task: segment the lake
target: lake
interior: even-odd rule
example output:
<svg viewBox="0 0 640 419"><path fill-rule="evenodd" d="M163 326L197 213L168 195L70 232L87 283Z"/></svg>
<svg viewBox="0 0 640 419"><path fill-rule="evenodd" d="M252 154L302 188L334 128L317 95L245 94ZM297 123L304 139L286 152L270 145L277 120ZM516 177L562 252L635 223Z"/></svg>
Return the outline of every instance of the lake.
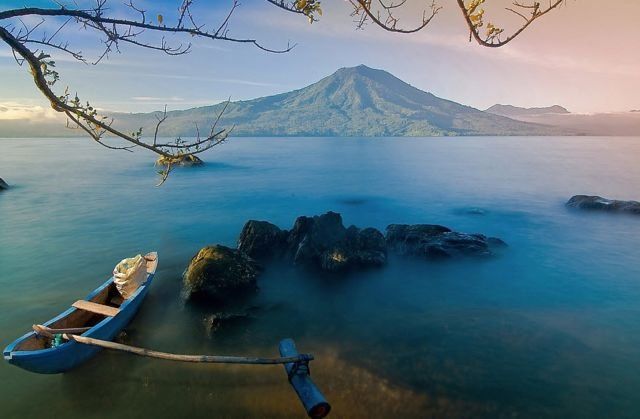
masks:
<svg viewBox="0 0 640 419"><path fill-rule="evenodd" d="M108 278L114 265L122 258L151 250L159 251L159 270L145 302L123 338L129 344L178 353L276 356L279 339L293 337L301 351L315 354L311 375L333 405L332 417L517 417L634 418L640 413L640 217L567 210L563 204L573 194L595 194L618 199L640 199L640 138L560 137L532 138L236 138L203 154L204 167L175 170L165 185L158 187L151 153L110 151L85 139L0 139L0 176L15 187L0 194L0 342L4 347L31 327L59 313ZM487 260L456 260L441 262L391 258L387 267L344 275L320 275L289 266L269 265L259 279L259 293L226 309L248 311L251 315L210 331L204 321L221 307L184 304L180 296L182 272L198 249L212 243L234 246L242 226L249 219L267 220L289 229L298 215L317 215L330 210L341 213L346 224L383 229L390 223L435 223L461 231L500 237L510 245L500 256ZM281 366L186 365L105 351L71 373L49 376L34 374L0 363L0 417L221 417L305 417Z"/></svg>

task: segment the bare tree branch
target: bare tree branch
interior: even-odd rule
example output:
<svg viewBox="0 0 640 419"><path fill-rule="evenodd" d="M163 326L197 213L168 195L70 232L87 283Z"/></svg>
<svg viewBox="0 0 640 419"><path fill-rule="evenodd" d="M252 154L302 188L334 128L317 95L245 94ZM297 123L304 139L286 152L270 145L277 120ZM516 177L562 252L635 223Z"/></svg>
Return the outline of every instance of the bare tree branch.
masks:
<svg viewBox="0 0 640 419"><path fill-rule="evenodd" d="M68 87L60 97L52 89L60 77L55 68L55 61L43 49L56 50L86 64L85 57L66 42L55 40L71 22L82 28L95 31L104 36L103 43L104 49L92 64L97 64L112 52L119 51L119 44L124 43L173 55L181 55L190 51L191 43L170 45L163 35L155 44L139 37L146 31L154 34L181 34L208 39L253 45L261 50L273 53L289 52L294 46L288 45L283 50L265 47L255 39L234 37L229 34L229 25L232 15L239 5L238 0L233 0L229 11L214 31L205 30L205 25L198 23L192 10L193 0L183 0L178 10L177 23L173 25L166 25L163 15L158 15L154 22L148 17L147 12L130 0L125 4L132 13L134 18L109 17L108 0L97 0L92 8L70 8L60 3L58 8L46 8L28 7L0 11L0 39L10 47L18 65L27 62L35 85L47 99L53 109L64 114L73 126L86 132L88 136L101 145L110 149L130 151L137 146L159 154L166 168L160 173L162 185L175 165L184 160L224 142L232 129L219 129L218 124L229 103L225 103L220 113L215 116L208 136L202 138L199 133L195 140L186 141L180 137L160 143L158 140L162 123L167 119L166 106L157 123L151 140L144 140L141 129L132 133L125 133L113 126L113 120L99 115L89 103L82 103L76 95L70 95ZM47 18L53 19L66 18L51 35L33 36ZM119 146L107 143L109 136L117 137L132 145ZM30 26L25 23L23 17L40 17L39 22ZM28 45L33 45L41 49L31 49ZM20 25L17 29L12 20Z"/></svg>
<svg viewBox="0 0 640 419"><path fill-rule="evenodd" d="M416 26L409 29L398 27L399 19L396 14L396 10L405 5L406 0L401 0L397 3L386 3L382 0L349 0L353 8L352 16L357 18L356 25L357 29L362 29L369 20L380 27L388 31L392 32L408 34L417 32L425 28L442 8L433 1L428 9L423 10L421 23Z"/></svg>

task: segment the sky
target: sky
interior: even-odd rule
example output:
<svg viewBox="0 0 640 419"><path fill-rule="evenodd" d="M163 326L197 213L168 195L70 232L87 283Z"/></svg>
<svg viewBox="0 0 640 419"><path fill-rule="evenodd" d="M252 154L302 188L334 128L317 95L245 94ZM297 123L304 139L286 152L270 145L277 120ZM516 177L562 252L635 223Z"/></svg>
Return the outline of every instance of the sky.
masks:
<svg viewBox="0 0 640 419"><path fill-rule="evenodd" d="M324 13L319 22L309 24L304 17L284 12L262 0L244 0L233 15L229 27L231 36L255 38L268 47L277 49L295 43L293 50L284 54L271 54L244 44L169 36L168 42L193 42L192 53L175 57L127 45L96 66L81 64L58 54L53 54L62 78L55 87L61 92L65 86L100 109L129 112L157 110L165 105L172 110L212 104L226 99L243 100L289 91L311 84L341 68L363 64L388 71L411 85L444 98L482 109L497 103L528 107L559 104L576 113L613 112L640 108L640 27L636 21L640 13L640 0L567 0L563 6L536 21L518 38L502 48L486 48L470 42L464 21L452 0L439 0L443 8L430 25L421 32L410 35L389 33L373 25L357 31L345 0L323 0ZM33 85L27 70L17 65L8 47L0 43L0 119L34 118L54 118L55 114ZM69 39L71 46L79 49L89 58L100 52L100 39L89 32L68 25L58 36ZM195 10L200 21L213 28L224 18L231 4L231 0L196 1ZM161 12L170 24L180 1L145 0L136 2L153 16ZM507 16L502 10L512 2L501 0L486 0L487 13L500 25L509 28L518 23L516 16ZM409 26L419 18L424 0L409 0L401 21ZM2 0L0 9L28 6L57 7L50 1ZM121 1L110 1L110 14L125 14ZM40 28L50 33L54 32L56 21L47 21Z"/></svg>

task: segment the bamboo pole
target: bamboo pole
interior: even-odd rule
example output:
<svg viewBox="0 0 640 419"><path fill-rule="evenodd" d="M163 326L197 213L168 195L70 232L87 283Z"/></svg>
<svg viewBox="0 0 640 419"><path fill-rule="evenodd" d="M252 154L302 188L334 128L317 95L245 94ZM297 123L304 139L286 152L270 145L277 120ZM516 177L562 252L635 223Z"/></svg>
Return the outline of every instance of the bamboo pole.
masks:
<svg viewBox="0 0 640 419"><path fill-rule="evenodd" d="M38 334L52 339L54 334L65 334L63 333L72 334L80 334L88 331L92 327L68 328L64 328L56 329L41 325L33 325L32 327L34 331Z"/></svg>
<svg viewBox="0 0 640 419"><path fill-rule="evenodd" d="M260 365L267 365L282 364L311 361L315 358L310 354L301 354L293 356L274 358L245 357L237 356L195 355L174 354L121 344L113 342L70 334L65 333L62 338L79 343L130 353L141 356L180 362L207 363L241 364Z"/></svg>

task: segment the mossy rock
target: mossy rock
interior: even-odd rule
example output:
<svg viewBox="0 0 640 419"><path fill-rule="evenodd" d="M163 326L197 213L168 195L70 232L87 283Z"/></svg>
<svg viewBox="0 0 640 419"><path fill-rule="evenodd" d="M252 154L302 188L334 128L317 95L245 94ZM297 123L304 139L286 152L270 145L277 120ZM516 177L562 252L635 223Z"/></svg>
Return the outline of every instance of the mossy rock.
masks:
<svg viewBox="0 0 640 419"><path fill-rule="evenodd" d="M188 155L184 156L171 158L173 166L181 166L186 167L203 165L204 163L200 158L194 155ZM160 156L156 161L156 166L166 166L170 159L164 156Z"/></svg>
<svg viewBox="0 0 640 419"><path fill-rule="evenodd" d="M224 301L235 295L251 292L257 289L256 280L260 270L259 265L252 259L243 253L225 246L214 245L202 248L192 259L188 267L183 274L183 287L185 298L190 299Z"/></svg>

